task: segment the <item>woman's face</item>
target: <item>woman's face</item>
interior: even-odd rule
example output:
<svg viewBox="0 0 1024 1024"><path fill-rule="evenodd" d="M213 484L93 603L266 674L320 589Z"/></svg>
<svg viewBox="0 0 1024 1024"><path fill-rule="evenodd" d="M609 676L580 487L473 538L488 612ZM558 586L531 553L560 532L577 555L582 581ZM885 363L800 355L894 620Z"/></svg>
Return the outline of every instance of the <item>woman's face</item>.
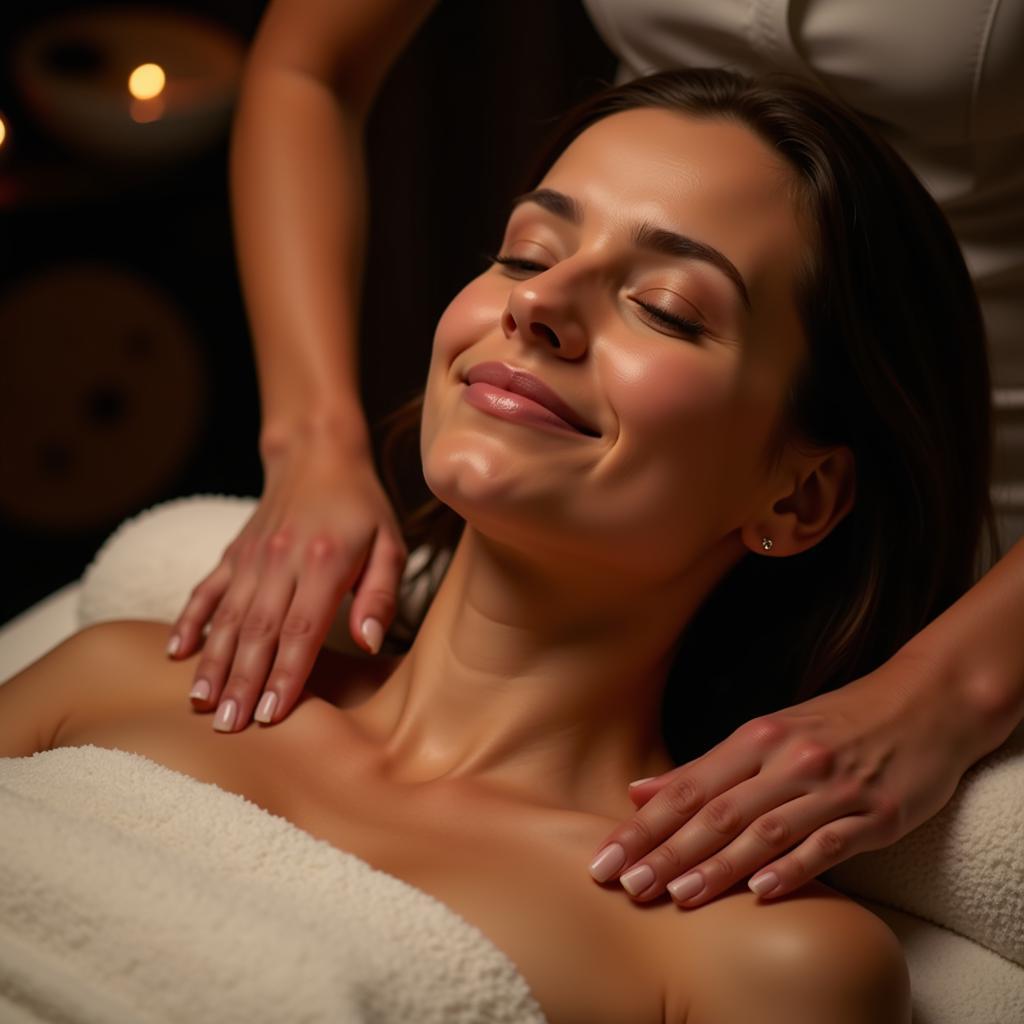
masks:
<svg viewBox="0 0 1024 1024"><path fill-rule="evenodd" d="M425 394L421 446L425 479L433 493L483 533L535 551L658 578L671 578L715 545L737 544L737 529L770 509L782 479L762 453L805 348L794 300L794 281L807 247L791 197L792 171L760 138L738 122L695 118L653 107L616 113L592 125L573 141L537 186L544 194L513 205L498 255L526 265L493 265L467 284L449 304L437 325ZM467 384L466 377L479 364L495 362L526 371L547 385L591 428L588 432L543 423L528 402L486 383ZM662 321L658 311L684 324Z"/></svg>

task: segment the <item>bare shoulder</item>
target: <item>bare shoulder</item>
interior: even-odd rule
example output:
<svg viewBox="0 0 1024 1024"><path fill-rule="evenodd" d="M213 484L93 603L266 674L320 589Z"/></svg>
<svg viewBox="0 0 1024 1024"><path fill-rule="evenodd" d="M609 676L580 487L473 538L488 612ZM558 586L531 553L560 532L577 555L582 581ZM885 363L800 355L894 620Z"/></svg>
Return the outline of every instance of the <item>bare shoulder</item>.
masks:
<svg viewBox="0 0 1024 1024"><path fill-rule="evenodd" d="M124 619L101 622L86 627L65 641L67 670L73 680L68 702L68 718L81 722L85 717L106 720L164 706L173 697L181 701L187 664L194 664L194 658L176 663L167 658L165 650L170 631L168 624L147 620Z"/></svg>
<svg viewBox="0 0 1024 1024"><path fill-rule="evenodd" d="M168 623L126 619L108 621L90 626L68 639L65 663L73 664L77 681L71 699L70 713L81 724L172 706L187 707L187 695L202 656L201 648L186 658L170 659L165 652L170 630ZM332 704L344 705L376 688L392 669L397 659L344 654L322 647L318 653L305 687L308 692Z"/></svg>
<svg viewBox="0 0 1024 1024"><path fill-rule="evenodd" d="M900 941L883 920L863 906L815 879L794 893L775 901L762 901L741 883L714 902L691 913L686 922L675 921L676 929L687 928L689 938L675 946L692 952L685 974L692 989L679 997L678 1004L686 1010L675 1018L687 1024L739 1024L756 1019L761 1024L809 1024L828 1020L832 1024L911 1024L910 978ZM668 919L663 927L671 929L673 922ZM663 935L664 949L672 949ZM696 919L707 911L704 922Z"/></svg>
<svg viewBox="0 0 1024 1024"><path fill-rule="evenodd" d="M150 659L149 650L161 642L159 634L167 629L162 624L132 621L95 624L74 633L0 686L0 756L27 756L54 746L57 735L85 706L105 710L123 705L124 701L154 695L139 684L131 685L140 675L133 670L138 658Z"/></svg>

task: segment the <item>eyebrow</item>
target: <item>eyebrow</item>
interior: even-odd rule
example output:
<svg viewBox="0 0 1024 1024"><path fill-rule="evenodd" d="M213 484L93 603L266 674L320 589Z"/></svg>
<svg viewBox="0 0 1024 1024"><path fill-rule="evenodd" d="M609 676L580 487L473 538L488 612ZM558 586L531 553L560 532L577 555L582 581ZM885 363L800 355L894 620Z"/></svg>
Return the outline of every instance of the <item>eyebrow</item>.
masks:
<svg viewBox="0 0 1024 1024"><path fill-rule="evenodd" d="M720 251L709 245L685 235L655 226L646 221L635 225L630 236L635 247L664 254L671 257L702 260L715 266L731 280L737 289L746 310L751 313L751 303L748 290L743 278L733 263ZM543 188L530 191L514 198L511 205L512 210L526 202L535 203L555 215L577 226L582 225L583 211L581 204L573 197L552 189Z"/></svg>

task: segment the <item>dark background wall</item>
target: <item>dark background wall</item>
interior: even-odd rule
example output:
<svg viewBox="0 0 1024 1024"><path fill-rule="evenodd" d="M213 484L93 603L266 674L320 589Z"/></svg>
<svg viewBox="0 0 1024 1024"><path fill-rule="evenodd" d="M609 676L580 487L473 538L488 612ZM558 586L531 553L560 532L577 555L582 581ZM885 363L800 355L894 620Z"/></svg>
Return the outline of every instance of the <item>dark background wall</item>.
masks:
<svg viewBox="0 0 1024 1024"><path fill-rule="evenodd" d="M195 493L259 495L263 483L257 448L259 417L255 372L234 259L227 197L227 127L200 153L146 166L120 166L80 155L41 124L13 69L26 36L52 16L100 5L41 2L6 6L0 14L0 110L11 129L0 155L0 623L80 574L118 523L157 502ZM538 145L562 110L612 80L616 64L576 0L441 0L381 87L368 127L370 234L362 297L360 375L367 415L373 424L420 388L428 365L434 324L453 295L481 269L480 254L497 246L507 203ZM250 0L160 4L183 17L193 11L232 30L247 46L265 5Z"/></svg>

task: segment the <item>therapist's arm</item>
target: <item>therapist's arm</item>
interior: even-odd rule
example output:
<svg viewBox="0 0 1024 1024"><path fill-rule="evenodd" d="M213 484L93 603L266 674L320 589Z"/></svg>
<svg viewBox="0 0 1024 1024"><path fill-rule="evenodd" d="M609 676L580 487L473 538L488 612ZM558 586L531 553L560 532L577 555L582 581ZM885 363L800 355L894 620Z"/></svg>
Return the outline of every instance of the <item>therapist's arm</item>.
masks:
<svg viewBox="0 0 1024 1024"><path fill-rule="evenodd" d="M942 687L964 691L969 716L963 736L963 757L965 769L1001 745L1024 718L1024 537L964 595L905 646L904 650L920 657L924 666L929 666L936 681L937 700L942 698Z"/></svg>
<svg viewBox="0 0 1024 1024"><path fill-rule="evenodd" d="M286 717L298 699L344 594L354 593L347 626L356 650L375 654L394 617L407 550L389 500L377 476L359 392L357 346L360 296L367 229L367 193L364 133L369 112L384 76L434 5L434 0L272 0L263 16L247 62L232 133L230 179L236 253L258 370L262 420L259 445L266 483L258 507L212 571L196 585L169 632L169 655L183 659L203 647L191 684L206 689L193 703L198 710L219 710L211 725L227 733L245 728L257 708L260 722L275 723Z"/></svg>
<svg viewBox="0 0 1024 1024"><path fill-rule="evenodd" d="M288 443L293 432L315 422L347 428L362 445L368 445L358 385L358 325L368 207L364 134L368 115L384 76L434 5L432 0L271 0L250 52L232 136L230 176L236 251L259 374L262 419L261 446L266 451Z"/></svg>

